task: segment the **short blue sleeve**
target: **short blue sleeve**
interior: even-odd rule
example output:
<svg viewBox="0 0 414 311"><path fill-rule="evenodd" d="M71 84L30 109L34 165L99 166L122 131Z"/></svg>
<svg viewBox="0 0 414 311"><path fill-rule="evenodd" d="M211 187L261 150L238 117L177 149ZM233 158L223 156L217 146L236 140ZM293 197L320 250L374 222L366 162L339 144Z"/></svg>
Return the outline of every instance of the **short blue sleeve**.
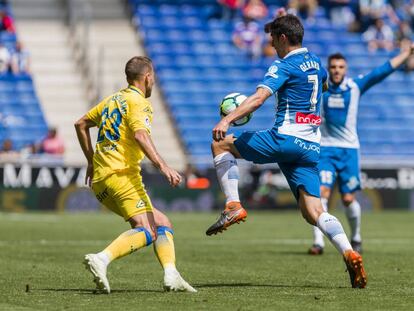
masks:
<svg viewBox="0 0 414 311"><path fill-rule="evenodd" d="M384 64L383 65L378 67L363 77L354 79L354 81L358 86L362 95L365 92L370 88L384 79L394 71L394 68L392 67L390 62L389 61Z"/></svg>
<svg viewBox="0 0 414 311"><path fill-rule="evenodd" d="M289 71L286 64L279 61L275 61L269 68L263 80L257 87L258 88L263 88L267 89L273 94L278 91L289 78Z"/></svg>

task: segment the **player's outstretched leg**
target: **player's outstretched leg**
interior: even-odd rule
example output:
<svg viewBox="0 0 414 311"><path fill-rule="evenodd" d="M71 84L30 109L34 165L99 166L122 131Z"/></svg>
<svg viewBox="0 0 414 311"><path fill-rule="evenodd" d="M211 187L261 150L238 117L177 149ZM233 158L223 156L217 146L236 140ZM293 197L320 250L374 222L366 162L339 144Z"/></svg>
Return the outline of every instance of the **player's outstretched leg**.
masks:
<svg viewBox="0 0 414 311"><path fill-rule="evenodd" d="M139 215L133 217L129 220L133 228L124 232L102 251L96 254L89 254L85 255L84 263L87 269L92 273L97 289L109 294L110 292L110 286L106 274L108 265L114 260L130 254L143 247L150 245L156 237L152 224L154 223L152 213L147 213Z"/></svg>
<svg viewBox="0 0 414 311"><path fill-rule="evenodd" d="M357 252L362 253L362 243L360 231L361 221L361 208L359 202L355 198L354 194L349 193L342 195L342 199L345 209L346 214L351 230L351 244L354 250L359 251Z"/></svg>
<svg viewBox="0 0 414 311"><path fill-rule="evenodd" d="M171 224L167 216L154 208L154 214L157 227L157 240L153 243L155 253L160 263L164 270L164 289L167 291L175 291L198 292L194 288L183 279L176 268L175 250L173 236L173 232Z"/></svg>
<svg viewBox="0 0 414 311"><path fill-rule="evenodd" d="M324 239L324 235L321 231L317 226L313 226L313 242L312 246L308 249L308 254L313 255L322 255L324 250L325 244ZM324 198L321 198L322 207L324 212L328 212L328 199Z"/></svg>
<svg viewBox="0 0 414 311"><path fill-rule="evenodd" d="M212 151L214 158L214 163L219 183L226 197L226 205L224 210L219 217L216 222L207 229L206 234L209 235L216 234L225 230L231 225L245 220L247 216L247 212L242 206L240 202L238 190L239 170L237 164L236 157L240 157L233 144L234 140L233 135L228 135L223 141L217 142L216 141L212 143Z"/></svg>
<svg viewBox="0 0 414 311"><path fill-rule="evenodd" d="M299 203L303 216L310 224L315 225L325 234L341 254L346 264L351 281L351 286L354 288L364 288L367 283L367 276L363 266L362 258L360 254L352 249L352 247L345 233L341 224L337 218L327 212L324 212L319 198L310 195L301 189L299 191Z"/></svg>

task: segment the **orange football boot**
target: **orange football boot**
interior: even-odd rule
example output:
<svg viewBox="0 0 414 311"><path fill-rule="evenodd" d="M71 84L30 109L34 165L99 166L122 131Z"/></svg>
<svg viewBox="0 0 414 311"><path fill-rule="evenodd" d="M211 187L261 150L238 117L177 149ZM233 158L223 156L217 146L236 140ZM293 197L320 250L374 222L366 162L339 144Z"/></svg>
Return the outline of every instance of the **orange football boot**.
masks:
<svg viewBox="0 0 414 311"><path fill-rule="evenodd" d="M224 210L221 214L217 221L207 229L206 234L209 235L216 234L225 230L230 226L235 223L239 223L242 221L244 222L247 216L247 211L242 207L240 202L228 202Z"/></svg>
<svg viewBox="0 0 414 311"><path fill-rule="evenodd" d="M367 275L364 269L362 260L362 256L357 252L353 250L349 250L344 253L344 260L346 264L348 272L350 276L351 284L353 288L365 288L367 283Z"/></svg>

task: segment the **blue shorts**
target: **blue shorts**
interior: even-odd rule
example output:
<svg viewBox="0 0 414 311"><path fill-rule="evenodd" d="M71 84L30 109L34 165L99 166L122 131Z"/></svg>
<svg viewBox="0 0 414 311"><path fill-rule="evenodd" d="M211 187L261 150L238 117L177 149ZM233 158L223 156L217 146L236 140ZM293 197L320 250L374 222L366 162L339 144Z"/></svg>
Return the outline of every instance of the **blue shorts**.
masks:
<svg viewBox="0 0 414 311"><path fill-rule="evenodd" d="M299 188L302 188L309 194L316 197L320 197L320 183L318 173L317 165L319 158L320 148L319 144L311 142L292 136L279 134L275 128L263 131L248 131L243 133L235 140L234 145L242 157L247 160L258 164L273 163L278 163L279 167L286 178L293 193L297 200L299 197Z"/></svg>
<svg viewBox="0 0 414 311"><path fill-rule="evenodd" d="M333 188L337 177L338 178L339 190L342 194L354 192L361 189L360 182L359 149L332 147L321 147L321 157L318 166L320 174L321 185L329 188Z"/></svg>

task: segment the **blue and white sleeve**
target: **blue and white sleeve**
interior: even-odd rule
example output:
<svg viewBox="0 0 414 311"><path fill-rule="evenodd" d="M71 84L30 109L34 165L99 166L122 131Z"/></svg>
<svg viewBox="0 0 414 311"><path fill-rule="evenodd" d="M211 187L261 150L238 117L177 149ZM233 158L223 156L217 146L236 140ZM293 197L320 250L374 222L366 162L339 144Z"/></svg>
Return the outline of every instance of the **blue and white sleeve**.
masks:
<svg viewBox="0 0 414 311"><path fill-rule="evenodd" d="M394 72L395 69L391 66L390 60L384 64L378 67L363 77L354 79L355 82L358 86L362 95L365 92L370 88L376 84L380 82L393 72Z"/></svg>
<svg viewBox="0 0 414 311"><path fill-rule="evenodd" d="M286 67L286 65L280 62L274 62L269 68L262 81L257 87L258 88L264 88L268 90L273 94L279 90L288 79L289 77L289 72Z"/></svg>

